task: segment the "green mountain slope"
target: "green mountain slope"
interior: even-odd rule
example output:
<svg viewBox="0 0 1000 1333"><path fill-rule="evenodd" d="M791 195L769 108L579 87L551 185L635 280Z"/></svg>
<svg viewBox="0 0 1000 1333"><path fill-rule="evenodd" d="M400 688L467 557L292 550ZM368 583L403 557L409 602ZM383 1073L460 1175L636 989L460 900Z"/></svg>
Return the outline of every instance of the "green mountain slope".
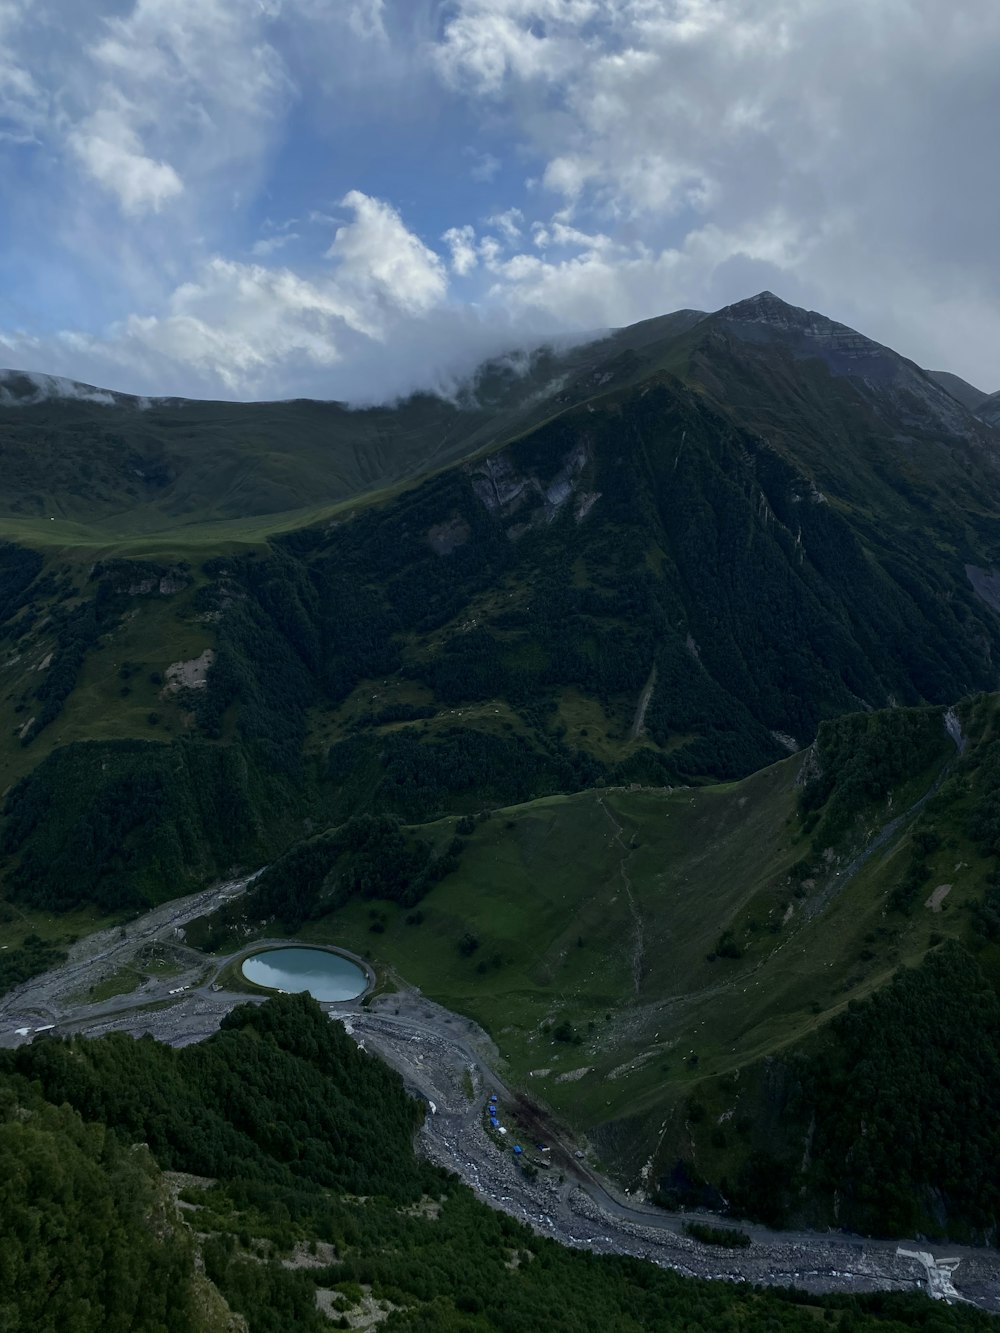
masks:
<svg viewBox="0 0 1000 1333"><path fill-rule="evenodd" d="M349 409L342 404L306 401L248 404L138 398L37 375L0 372L0 458L6 483L0 503L0 532L15 539L49 544L140 544L153 538L185 545L219 541L251 541L317 520L359 497L391 490L485 448L494 448L567 409L613 390L634 388L668 370L701 385L740 422L769 435L791 429L800 465L804 439L818 428L827 446L838 432L855 448L866 432L885 435L899 444L906 434L967 437L975 419L954 404L972 406L977 390L924 372L850 329L764 294L712 315L682 310L570 348L544 347L487 363L448 400L423 393L384 407ZM874 463L899 465L900 450L889 448ZM868 413L875 421L858 418L859 397ZM784 401L776 412L775 388Z"/></svg>
<svg viewBox="0 0 1000 1333"><path fill-rule="evenodd" d="M833 1221L863 1230L919 1229L927 1234L984 1237L995 1243L1000 1205L996 1184L996 1068L1000 1053L1000 916L998 912L998 699L992 695L967 702L960 711L968 734L966 751L931 788L929 798L857 875L855 895L867 895L869 928L859 960L871 968L879 959L895 968L871 997L855 992L847 1009L796 1046L744 1071L741 1085L726 1077L706 1079L694 1094L705 1115L697 1127L682 1104L661 1140L661 1165L696 1155L701 1173L746 1209L825 1225ZM717 1125L735 1121L743 1125L740 1135L715 1135ZM832 993L825 980L817 987L816 1004Z"/></svg>
<svg viewBox="0 0 1000 1333"><path fill-rule="evenodd" d="M0 469L5 480L0 503L0 535L44 545L140 545L152 539L179 547L216 541L246 542L313 521L358 497L390 489L511 437L566 405L615 384L628 382L649 359L644 348L665 344L702 315L683 310L567 349L543 348L486 363L450 400L424 393L387 406L351 409L340 403L305 400L250 404L172 399L142 399L50 377L0 371Z"/></svg>
<svg viewBox="0 0 1000 1333"><path fill-rule="evenodd" d="M385 847L381 877L366 870L357 835L315 839L274 863L247 897L188 936L232 948L250 931L272 934L279 922L305 938L346 944L486 1027L499 1045L511 1077L593 1141L605 1163L627 1181L676 1201L723 1206L773 1222L989 1239L1000 1217L993 1164L1000 1048L1000 903L997 887L998 698L983 696L962 706L967 749L958 755L936 708L853 715L823 725L816 747L732 785L670 790L604 789L494 810L488 818L444 821L409 831L448 863L428 878L411 842L405 860ZM869 1082L884 1087L864 1161L853 1149L872 1101L858 1072L864 1051Z"/></svg>
<svg viewBox="0 0 1000 1333"><path fill-rule="evenodd" d="M383 502L228 556L92 560L93 551L2 549L0 756L5 787L32 775L6 802L6 880L26 902L117 901L148 902L236 861L270 856L295 835L367 809L417 820L611 782L693 782L741 776L810 741L820 720L862 707L949 701L994 684L1000 637L993 569L1000 545L994 436L913 365L830 322L763 297L705 319L689 314L629 330L619 382L577 385L591 396L502 447L445 470ZM191 794L213 763L233 798L232 834L216 852L203 850L219 798ZM72 864L79 818L88 830L91 872L74 888L57 867ZM140 769L154 792L177 777L171 802L121 799ZM68 776L87 772L90 819L62 795ZM694 388L657 365L667 353ZM157 837L142 834L147 809L156 809ZM102 747L60 754L73 741ZM233 752L211 762L205 745Z"/></svg>
<svg viewBox="0 0 1000 1333"><path fill-rule="evenodd" d="M250 405L208 402L116 400L109 404L57 398L1 410L4 486L2 524L9 535L20 536L37 530L39 540L107 542L170 530L183 542L185 529L228 523L240 533L276 515L301 515L392 484L463 455L475 446L476 431L490 419L483 411L462 412L437 398L421 397L395 409L348 410L337 404L298 402ZM44 522L53 524L51 537L40 527Z"/></svg>
<svg viewBox="0 0 1000 1333"><path fill-rule="evenodd" d="M895 502L976 504L971 476L986 477L996 485L998 438L988 426L964 408L927 373L895 352L817 313L786 305L767 292L710 316L693 330L688 375L705 386L741 424L759 430L776 450L786 451L810 469L819 488L830 487L841 502L851 504L860 513Z"/></svg>

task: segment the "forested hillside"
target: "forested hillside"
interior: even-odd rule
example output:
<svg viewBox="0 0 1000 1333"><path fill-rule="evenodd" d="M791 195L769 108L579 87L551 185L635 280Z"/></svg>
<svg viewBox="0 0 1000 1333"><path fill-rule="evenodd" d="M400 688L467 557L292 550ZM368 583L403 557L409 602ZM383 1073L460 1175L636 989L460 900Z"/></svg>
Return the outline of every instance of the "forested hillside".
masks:
<svg viewBox="0 0 1000 1333"><path fill-rule="evenodd" d="M670 1129L657 1196L669 1206L710 1197L726 1203L733 1213L778 1225L840 1226L869 1235L920 1234L974 1243L995 1244L1000 1214L997 1174L998 1075L1000 1071L1000 1000L969 952L954 943L939 945L917 969L901 969L889 984L866 1001L856 1001L794 1053L782 1053L736 1078L708 1081L689 1096Z"/></svg>
<svg viewBox="0 0 1000 1333"><path fill-rule="evenodd" d="M7 1333L30 1329L86 1333L222 1333L228 1323L218 1301L195 1272L193 1239L177 1218L166 1186L150 1154L140 1145L123 1142L113 1129L91 1117L86 1122L59 1097L48 1101L22 1079L0 1075L0 1327Z"/></svg>
<svg viewBox="0 0 1000 1333"><path fill-rule="evenodd" d="M410 1134L421 1111L395 1076L362 1051L306 997L293 997L236 1010L208 1042L176 1052L147 1040L42 1041L0 1058L0 1151L5 1161L0 1235L4 1285L0 1300L0 1328L86 1333L108 1330L222 1330L232 1326L219 1294L254 1333L292 1333L348 1326L365 1310L379 1309L386 1333L578 1333L749 1330L813 1330L820 1319L854 1333L986 1328L990 1317L967 1307L931 1307L922 1296L823 1297L688 1280L640 1261L568 1250L477 1201L463 1185L414 1157ZM172 1179L185 1210L175 1213L160 1169L190 1173ZM200 1251L205 1277L193 1274L194 1250Z"/></svg>

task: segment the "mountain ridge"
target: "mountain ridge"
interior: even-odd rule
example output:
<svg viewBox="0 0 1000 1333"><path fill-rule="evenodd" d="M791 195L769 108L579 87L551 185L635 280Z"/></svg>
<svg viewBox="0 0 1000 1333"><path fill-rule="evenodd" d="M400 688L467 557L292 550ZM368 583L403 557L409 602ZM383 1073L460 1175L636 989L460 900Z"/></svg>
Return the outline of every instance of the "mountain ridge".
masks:
<svg viewBox="0 0 1000 1333"><path fill-rule="evenodd" d="M598 349L609 343L637 349L667 334L673 336L708 320L763 325L777 330L802 332L819 344L827 340L853 352L884 353L896 359L900 354L857 330L818 311L793 305L766 289L712 312L685 307L631 324L554 341L543 339L521 346L516 345L487 359L457 384L454 395L442 396L429 389L418 389L386 402L405 402L408 398L439 397L468 404L475 400L477 384L493 367L527 365L539 354L560 355L559 344L571 349ZM300 395L281 399L237 400L132 393L44 372L19 368L0 368L0 407L33 406L55 398L128 408L223 406L252 408L298 403L316 403L354 413L370 410L375 404ZM938 382L971 411L975 404L999 396L977 388L951 372L916 367Z"/></svg>
<svg viewBox="0 0 1000 1333"><path fill-rule="evenodd" d="M190 542L249 541L334 517L345 507L393 494L428 473L508 442L573 406L671 375L705 389L725 408L734 386L716 383L712 338L741 342L744 359L787 359L786 380L797 365L818 361L835 377L854 385L879 416L933 428L1000 453L1000 434L967 411L931 374L848 327L764 293L712 313L680 310L559 349L543 345L525 354L497 357L481 366L451 400L422 393L383 407L354 407L308 399L253 404L171 398L143 398L35 373L5 372L0 377L0 459L8 482L0 502L0 533L16 540L50 544L122 545L152 538L169 541L171 529Z"/></svg>

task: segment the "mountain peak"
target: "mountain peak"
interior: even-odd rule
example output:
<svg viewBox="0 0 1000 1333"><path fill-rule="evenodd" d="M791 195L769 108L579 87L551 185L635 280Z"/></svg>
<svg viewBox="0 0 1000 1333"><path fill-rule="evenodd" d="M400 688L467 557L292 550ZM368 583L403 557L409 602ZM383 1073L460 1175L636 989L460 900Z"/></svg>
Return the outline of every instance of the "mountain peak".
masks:
<svg viewBox="0 0 1000 1333"><path fill-rule="evenodd" d="M778 341L790 347L794 354L821 357L842 373L850 367L856 373L860 362L869 372L876 363L894 364L905 360L891 350L851 328L820 313L788 304L769 291L763 292L717 311L714 320L725 324L741 341L762 344ZM884 375L884 366L878 373L880 378Z"/></svg>
<svg viewBox="0 0 1000 1333"><path fill-rule="evenodd" d="M976 433L976 424L967 407L935 378L890 348L821 313L788 304L768 290L720 310L711 319L717 330L747 348L768 349L779 347L795 360L819 359L834 376L849 379L898 424L917 425L917 418L935 421L936 428L964 438Z"/></svg>
<svg viewBox="0 0 1000 1333"><path fill-rule="evenodd" d="M789 304L770 291L766 290L728 306L718 312L718 318L736 322L766 324L776 328L798 329L843 327L819 313Z"/></svg>

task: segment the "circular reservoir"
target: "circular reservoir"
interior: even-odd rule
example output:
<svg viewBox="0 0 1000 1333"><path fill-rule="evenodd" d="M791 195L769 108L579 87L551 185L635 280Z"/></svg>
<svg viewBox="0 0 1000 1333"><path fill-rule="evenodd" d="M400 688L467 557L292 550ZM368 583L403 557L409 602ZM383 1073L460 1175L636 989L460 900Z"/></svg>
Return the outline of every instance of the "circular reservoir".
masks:
<svg viewBox="0 0 1000 1333"><path fill-rule="evenodd" d="M328 1002L344 1001L356 998L368 989L369 977L361 967L342 955L328 950L303 947L288 947L267 950L249 957L242 964L242 976L257 986L292 993L309 992L316 1000Z"/></svg>

